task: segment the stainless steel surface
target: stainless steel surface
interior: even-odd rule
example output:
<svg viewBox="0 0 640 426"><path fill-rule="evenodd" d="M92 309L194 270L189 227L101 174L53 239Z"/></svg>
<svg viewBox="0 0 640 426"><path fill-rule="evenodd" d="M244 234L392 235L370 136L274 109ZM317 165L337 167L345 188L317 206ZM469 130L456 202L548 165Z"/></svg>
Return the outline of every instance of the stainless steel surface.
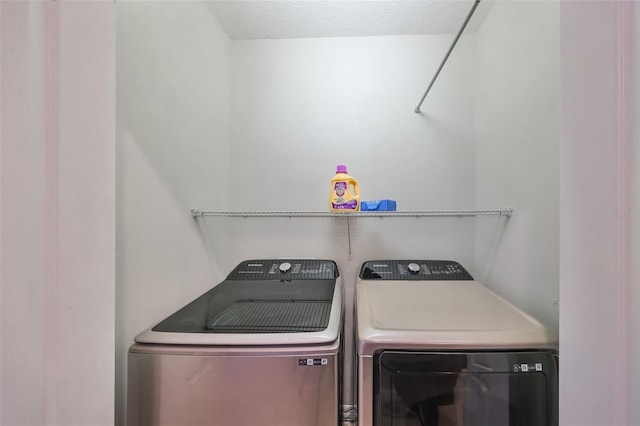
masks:
<svg viewBox="0 0 640 426"><path fill-rule="evenodd" d="M454 48L472 16L476 9L480 1L481 0L474 0L474 3L463 23L456 36L452 44L445 55L441 63L433 77L429 85L415 109L414 112L419 113L421 112L420 108L425 99L432 87L449 57Z"/></svg>
<svg viewBox="0 0 640 426"><path fill-rule="evenodd" d="M182 426L209 425L214 426L253 426L257 425L288 426L337 426L339 419L338 383L339 379L339 341L331 345L313 348L304 347L270 348L266 351L258 348L227 347L219 348L148 345L134 345L129 354L129 381L127 422L129 426L161 425Z"/></svg>
<svg viewBox="0 0 640 426"><path fill-rule="evenodd" d="M357 418L359 426L373 426L374 385L374 368L373 357L369 356L362 356L357 353L357 366L358 376L357 391L358 411Z"/></svg>

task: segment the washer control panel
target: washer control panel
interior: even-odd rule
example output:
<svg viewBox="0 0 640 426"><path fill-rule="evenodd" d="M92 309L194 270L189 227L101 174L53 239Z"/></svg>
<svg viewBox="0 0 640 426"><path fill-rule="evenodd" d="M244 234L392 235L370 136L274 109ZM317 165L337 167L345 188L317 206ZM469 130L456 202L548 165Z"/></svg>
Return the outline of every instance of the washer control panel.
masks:
<svg viewBox="0 0 640 426"><path fill-rule="evenodd" d="M241 262L228 276L226 280L291 280L334 279L339 276L338 268L335 262L331 260L309 259L262 259L258 260L249 260Z"/></svg>
<svg viewBox="0 0 640 426"><path fill-rule="evenodd" d="M464 267L457 262L448 260L377 260L366 262L362 265L359 276L362 280L473 280L473 277L466 271Z"/></svg>

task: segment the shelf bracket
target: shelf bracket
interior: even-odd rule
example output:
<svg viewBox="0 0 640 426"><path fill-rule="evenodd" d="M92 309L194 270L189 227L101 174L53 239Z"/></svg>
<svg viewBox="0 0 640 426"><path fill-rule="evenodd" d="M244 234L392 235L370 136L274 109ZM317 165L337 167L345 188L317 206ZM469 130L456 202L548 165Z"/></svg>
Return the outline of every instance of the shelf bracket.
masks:
<svg viewBox="0 0 640 426"><path fill-rule="evenodd" d="M353 259L352 258L352 254L351 237L350 221L350 217L348 215L347 217L347 224L348 244L348 252L349 260Z"/></svg>

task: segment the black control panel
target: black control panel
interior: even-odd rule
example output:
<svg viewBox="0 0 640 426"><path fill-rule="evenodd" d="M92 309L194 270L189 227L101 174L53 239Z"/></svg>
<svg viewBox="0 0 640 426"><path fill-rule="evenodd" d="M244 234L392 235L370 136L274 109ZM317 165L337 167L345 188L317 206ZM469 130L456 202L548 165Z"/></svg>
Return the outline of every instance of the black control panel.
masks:
<svg viewBox="0 0 640 426"><path fill-rule="evenodd" d="M473 278L458 262L447 260L375 260L366 262L362 265L359 276L363 280L469 280L473 280Z"/></svg>
<svg viewBox="0 0 640 426"><path fill-rule="evenodd" d="M226 280L293 280L334 279L339 276L338 268L335 262L330 260L310 259L262 259L242 261L228 276Z"/></svg>

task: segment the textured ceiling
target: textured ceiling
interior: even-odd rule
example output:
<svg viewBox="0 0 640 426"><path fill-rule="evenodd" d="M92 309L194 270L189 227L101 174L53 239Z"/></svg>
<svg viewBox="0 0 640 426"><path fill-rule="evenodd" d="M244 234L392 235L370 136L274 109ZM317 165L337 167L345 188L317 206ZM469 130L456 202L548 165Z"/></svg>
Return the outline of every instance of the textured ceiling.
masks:
<svg viewBox="0 0 640 426"><path fill-rule="evenodd" d="M208 0L207 5L232 40L256 39L370 36L383 35L448 34L457 33L473 4L473 0L272 0ZM488 12L493 0L482 1L467 27L466 32L473 32L477 31Z"/></svg>

